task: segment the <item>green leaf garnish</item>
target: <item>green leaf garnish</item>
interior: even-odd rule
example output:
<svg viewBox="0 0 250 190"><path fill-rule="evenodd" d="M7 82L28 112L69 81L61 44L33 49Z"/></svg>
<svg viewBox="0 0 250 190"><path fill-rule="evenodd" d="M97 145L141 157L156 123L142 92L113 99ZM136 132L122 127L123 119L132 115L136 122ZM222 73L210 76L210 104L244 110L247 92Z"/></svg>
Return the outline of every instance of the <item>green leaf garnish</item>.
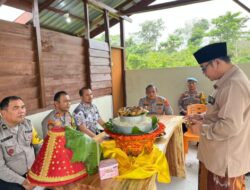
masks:
<svg viewBox="0 0 250 190"><path fill-rule="evenodd" d="M73 151L73 155L71 161L74 162L84 162L87 170L87 173L91 175L97 172L97 168L99 164L100 160L101 152L101 148L99 144L91 138L88 136L79 131L77 131L69 127L66 127L65 130L66 143L66 147L72 150Z"/></svg>
<svg viewBox="0 0 250 190"><path fill-rule="evenodd" d="M152 128L155 129L157 128L157 123L158 125L159 119L155 116L153 116L151 117L152 121Z"/></svg>
<svg viewBox="0 0 250 190"><path fill-rule="evenodd" d="M146 134L144 132L139 129L139 128L135 126L135 127L132 128L132 133L130 134Z"/></svg>

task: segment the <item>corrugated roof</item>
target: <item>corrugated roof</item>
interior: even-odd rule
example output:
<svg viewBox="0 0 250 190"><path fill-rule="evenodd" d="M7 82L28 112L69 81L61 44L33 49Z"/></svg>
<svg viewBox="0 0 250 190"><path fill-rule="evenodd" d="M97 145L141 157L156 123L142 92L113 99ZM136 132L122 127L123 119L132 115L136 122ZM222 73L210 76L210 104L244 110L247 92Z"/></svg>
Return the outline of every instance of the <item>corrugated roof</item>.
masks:
<svg viewBox="0 0 250 190"><path fill-rule="evenodd" d="M50 5L40 12L40 23L41 27L42 27L66 33L77 36L83 36L85 28L84 23L84 11L83 2L80 0L56 0L50 4ZM89 5L89 13L90 27L92 31L104 23L103 16L103 11L92 5ZM101 2L115 9L118 8L121 10L124 10L124 7L129 8L142 0L103 0ZM67 24L65 16L62 16L67 12L70 14L71 22ZM39 0L39 5L45 4L45 0Z"/></svg>

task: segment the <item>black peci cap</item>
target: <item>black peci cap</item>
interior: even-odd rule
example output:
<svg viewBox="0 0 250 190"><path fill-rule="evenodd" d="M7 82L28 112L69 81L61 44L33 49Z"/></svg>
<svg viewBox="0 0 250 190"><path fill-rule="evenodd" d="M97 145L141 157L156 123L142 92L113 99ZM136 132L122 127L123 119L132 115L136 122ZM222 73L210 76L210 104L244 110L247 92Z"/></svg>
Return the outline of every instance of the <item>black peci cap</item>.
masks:
<svg viewBox="0 0 250 190"><path fill-rule="evenodd" d="M198 63L201 64L220 57L224 57L227 56L227 47L226 42L222 42L220 43L216 43L208 45L200 49L193 54Z"/></svg>

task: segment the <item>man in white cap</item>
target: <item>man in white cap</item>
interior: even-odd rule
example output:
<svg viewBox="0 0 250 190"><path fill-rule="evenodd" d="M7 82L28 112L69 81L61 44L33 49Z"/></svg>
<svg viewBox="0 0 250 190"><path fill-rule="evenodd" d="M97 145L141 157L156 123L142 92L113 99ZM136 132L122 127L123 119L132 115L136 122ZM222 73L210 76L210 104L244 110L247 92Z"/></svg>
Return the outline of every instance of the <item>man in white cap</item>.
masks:
<svg viewBox="0 0 250 190"><path fill-rule="evenodd" d="M187 106L193 104L197 104L206 103L205 96L203 92L198 92L197 87L198 80L194 77L189 77L185 80L187 80L187 86L188 90L187 90L183 93L181 95L178 101L178 106L180 111L180 115L184 115L184 117L187 113ZM183 132L184 134L187 130L186 126L183 122L182 129L183 127Z"/></svg>
<svg viewBox="0 0 250 190"><path fill-rule="evenodd" d="M198 92L197 88L197 84L198 80L194 77L188 77L187 80L187 86L188 90L181 94L180 99L179 97L178 105L180 110L180 114L182 115L186 115L187 110L187 106L192 104L196 104L205 103L203 99L202 99L204 96L203 92Z"/></svg>
<svg viewBox="0 0 250 190"><path fill-rule="evenodd" d="M199 190L245 190L245 174L250 171L250 148L249 144L250 134L250 83L247 77L239 67L232 64L227 53L226 43L216 43L204 47L195 52L194 56L200 65L202 71L210 80L215 81L214 88L214 92L208 97L208 110L204 116L195 115L187 118L192 124L190 127L193 133L200 134L200 143L198 149L198 158L200 162L199 175Z"/></svg>

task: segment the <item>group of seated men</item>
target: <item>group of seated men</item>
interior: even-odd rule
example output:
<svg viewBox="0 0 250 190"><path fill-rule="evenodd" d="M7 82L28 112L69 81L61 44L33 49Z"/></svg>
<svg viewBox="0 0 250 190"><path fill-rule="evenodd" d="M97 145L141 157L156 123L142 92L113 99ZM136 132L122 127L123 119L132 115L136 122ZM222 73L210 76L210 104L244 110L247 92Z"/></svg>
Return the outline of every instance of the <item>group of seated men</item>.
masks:
<svg viewBox="0 0 250 190"><path fill-rule="evenodd" d="M140 99L139 102L139 106L143 107L149 111L149 114L163 115L164 114L169 115L173 115L173 110L170 105L169 101L164 97L157 94L157 87L151 84L146 87L146 96ZM178 106L180 111L179 115L186 115L187 113L187 106L193 104L197 104L206 103L205 96L203 92L198 92L197 87L198 80L194 77L190 77L186 79L187 81L187 90L183 93L181 95L178 101Z"/></svg>
<svg viewBox="0 0 250 190"><path fill-rule="evenodd" d="M72 115L69 111L71 103L69 95L64 91L60 91L55 94L54 99L54 103L55 109L50 112L45 118L42 122L43 135L44 139L50 129L56 126L63 127L68 126L79 130L88 135L92 137L100 133L100 128L99 130L98 124L103 126L105 122L102 119L96 106L92 103L93 99L92 89L84 87L79 90L79 94L81 99L81 103L76 107Z"/></svg>
<svg viewBox="0 0 250 190"><path fill-rule="evenodd" d="M32 133L34 132L34 128L29 120L25 118L26 114L26 108L22 98L15 96L10 96L3 99L0 104L0 166L1 170L0 175L0 189L9 190L28 190L33 189L33 185L26 179L26 174L33 163L35 158L35 153L37 153L42 145L42 140L34 144L32 140ZM100 129L98 125L103 126L105 122L102 119L96 106L92 103L93 99L92 89L83 86L79 91L81 102L75 109L72 115L69 111L71 103L69 95L64 91L57 92L54 97L54 109L43 119L42 123L43 139L47 136L49 130L55 127L63 127L68 126L79 130L92 137L100 133ZM165 115L172 115L173 111L167 99L157 94L157 88L153 85L148 85L146 88L146 96L139 100L139 106L143 107L149 111L149 114ZM196 89L197 78L188 78L188 91L184 92L179 99L179 105L181 113L185 115L187 105L193 103L200 103L200 96Z"/></svg>
<svg viewBox="0 0 250 190"><path fill-rule="evenodd" d="M0 170L1 168L0 177L0 189L7 190L30 190L35 187L26 179L27 172L31 167L35 159L35 153L38 153L43 141L41 140L34 143L33 136L35 130L30 120L26 119L26 107L21 97L15 96L8 96L1 101L0 106ZM99 128L97 127L97 123L103 126L104 122L101 118L97 108L92 102L93 98L91 89L85 87L79 90L79 94L81 98L81 103L77 106L72 115L70 114L69 109L71 104L69 95L64 91L57 92L54 97L54 103L55 109L48 114L42 122L43 139L47 136L49 130L55 127L63 127L67 126L75 128L92 137L99 133Z"/></svg>

